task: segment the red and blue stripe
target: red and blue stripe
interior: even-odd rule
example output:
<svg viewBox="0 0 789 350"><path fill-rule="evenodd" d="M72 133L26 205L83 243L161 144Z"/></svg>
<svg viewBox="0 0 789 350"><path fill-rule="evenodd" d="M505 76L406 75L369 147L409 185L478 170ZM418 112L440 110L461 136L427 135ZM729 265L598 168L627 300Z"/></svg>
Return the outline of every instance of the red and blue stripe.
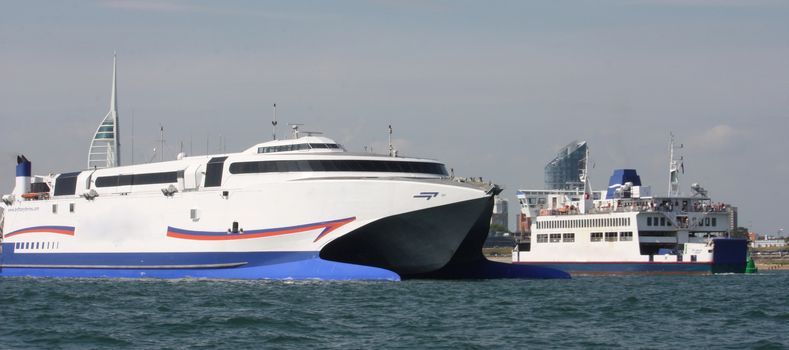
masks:
<svg viewBox="0 0 789 350"><path fill-rule="evenodd" d="M74 236L75 232L75 228L70 226L36 226L34 227L29 227L17 230L9 233L5 235L5 239L6 238L28 233L50 233Z"/></svg>
<svg viewBox="0 0 789 350"><path fill-rule="evenodd" d="M323 229L313 242L317 242L320 239L339 228L355 220L355 216L343 219L278 228L250 230L236 233L232 232L201 231L187 230L168 226L167 231L167 236L174 238L194 240L235 240L271 237L305 232L319 229Z"/></svg>

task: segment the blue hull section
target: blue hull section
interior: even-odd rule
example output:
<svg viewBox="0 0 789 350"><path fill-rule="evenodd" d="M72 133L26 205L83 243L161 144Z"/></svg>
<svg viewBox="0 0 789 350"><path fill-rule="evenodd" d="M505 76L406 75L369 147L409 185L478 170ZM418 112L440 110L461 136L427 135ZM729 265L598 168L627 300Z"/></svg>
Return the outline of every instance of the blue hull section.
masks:
<svg viewBox="0 0 789 350"><path fill-rule="evenodd" d="M518 263L529 266L536 266L564 271L573 275L596 274L706 274L712 273L712 264L708 263L557 263L553 264L537 263Z"/></svg>
<svg viewBox="0 0 789 350"><path fill-rule="evenodd" d="M748 241L745 239L731 238L720 238L714 240L714 248L713 259L715 263L713 266L713 273L744 273L747 261Z"/></svg>
<svg viewBox="0 0 789 350"><path fill-rule="evenodd" d="M67 277L160 278L206 278L229 279L312 279L335 280L400 280L400 276L392 271L379 268L329 261L319 258L318 252L242 252L220 253L216 252L196 253L14 253L13 244L3 244L3 252L0 256L0 276Z"/></svg>

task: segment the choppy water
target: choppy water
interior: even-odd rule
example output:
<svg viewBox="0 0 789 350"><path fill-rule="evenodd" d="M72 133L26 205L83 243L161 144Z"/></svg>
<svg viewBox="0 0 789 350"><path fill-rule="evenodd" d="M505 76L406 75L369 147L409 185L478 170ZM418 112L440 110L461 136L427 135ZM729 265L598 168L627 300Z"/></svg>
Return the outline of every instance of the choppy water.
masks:
<svg viewBox="0 0 789 350"><path fill-rule="evenodd" d="M587 277L565 280L424 281L376 282L149 280L0 278L0 348L84 349L89 348L278 348L287 349L324 348L350 349L367 348L407 348L481 349L500 348L668 348L789 349L789 271L750 275Z"/></svg>

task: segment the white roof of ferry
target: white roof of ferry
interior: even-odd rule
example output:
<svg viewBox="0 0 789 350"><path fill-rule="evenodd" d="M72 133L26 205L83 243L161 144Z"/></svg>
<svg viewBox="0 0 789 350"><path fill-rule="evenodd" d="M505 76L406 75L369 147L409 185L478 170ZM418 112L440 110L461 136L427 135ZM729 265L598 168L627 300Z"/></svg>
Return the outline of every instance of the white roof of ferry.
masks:
<svg viewBox="0 0 789 350"><path fill-rule="evenodd" d="M274 140L261 143L255 145L249 148L241 153L258 153L258 147L267 147L287 145L296 144L308 144L312 143L323 144L339 144L332 139L326 137L316 136L304 136L297 139L292 139Z"/></svg>

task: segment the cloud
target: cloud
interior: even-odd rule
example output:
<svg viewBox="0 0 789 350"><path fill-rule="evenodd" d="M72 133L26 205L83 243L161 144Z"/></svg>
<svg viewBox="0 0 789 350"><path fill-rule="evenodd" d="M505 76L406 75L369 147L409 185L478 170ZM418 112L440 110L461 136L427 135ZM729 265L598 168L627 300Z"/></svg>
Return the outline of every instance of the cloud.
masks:
<svg viewBox="0 0 789 350"><path fill-rule="evenodd" d="M338 17L330 13L300 13L261 11L253 9L245 9L241 10L220 6L202 6L193 4L189 2L175 1L128 0L107 0L98 2L99 6L116 10L155 13L184 14L200 14L234 16L249 16L263 18L272 20L293 21L310 21L330 19L334 19Z"/></svg>
<svg viewBox="0 0 789 350"><path fill-rule="evenodd" d="M781 5L785 4L785 2L778 0L640 0L630 1L631 0L625 2L641 4L665 6L686 7L749 7L758 6Z"/></svg>
<svg viewBox="0 0 789 350"><path fill-rule="evenodd" d="M734 145L743 133L743 132L725 124L720 124L709 129L703 132L699 137L694 140L694 142L699 149L707 151L723 151Z"/></svg>
<svg viewBox="0 0 789 350"><path fill-rule="evenodd" d="M101 6L117 9L137 11L148 12L162 12L177 13L200 12L208 12L208 8L180 3L163 1L151 1L129 0L113 0L109 1L104 1L100 2Z"/></svg>

